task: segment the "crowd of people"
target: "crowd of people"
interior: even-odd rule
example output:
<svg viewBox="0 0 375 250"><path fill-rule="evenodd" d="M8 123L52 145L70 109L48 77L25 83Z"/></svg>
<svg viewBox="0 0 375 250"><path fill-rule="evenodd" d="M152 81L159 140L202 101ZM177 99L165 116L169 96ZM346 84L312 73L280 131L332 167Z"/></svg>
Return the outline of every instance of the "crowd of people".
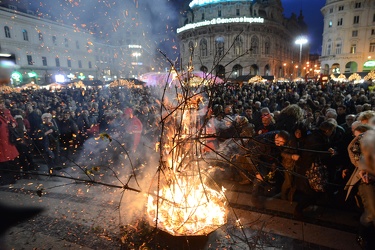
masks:
<svg viewBox="0 0 375 250"><path fill-rule="evenodd" d="M331 206L342 206L348 209L362 209L361 228L358 240L364 247L374 233L375 215L375 170L374 166L375 126L375 93L370 90L371 83L358 84L331 82L324 83L308 82L277 82L248 84L228 83L207 87L201 89L205 105L200 112L202 124L204 124L206 146L202 151L202 155L216 153L226 156L230 163L225 166L235 173L233 177L239 185L251 185L253 202L257 206L262 206L261 198L272 190L273 194L279 193L282 199L298 202L293 215L297 218L302 218L304 210L309 206L321 203ZM10 176L14 176L13 170L32 171L37 169L36 157L42 157L51 170L75 155L93 135L105 132L117 139L128 152L137 154L140 159L144 153L152 150L159 139L161 115L159 113L163 100L155 94L157 87L133 88L127 87L115 88L62 89L58 91L41 90L25 90L20 93L3 94L0 100L0 163L2 184L7 184Z"/></svg>

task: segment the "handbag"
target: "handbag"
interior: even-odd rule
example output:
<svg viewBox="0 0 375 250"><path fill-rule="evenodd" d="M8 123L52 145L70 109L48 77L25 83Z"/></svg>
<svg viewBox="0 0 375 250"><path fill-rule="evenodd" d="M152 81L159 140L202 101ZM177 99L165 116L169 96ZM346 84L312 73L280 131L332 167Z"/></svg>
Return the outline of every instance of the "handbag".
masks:
<svg viewBox="0 0 375 250"><path fill-rule="evenodd" d="M322 162L318 158L317 160L313 162L310 168L306 173L306 177L308 178L309 184L312 189L317 192L325 192L327 187L328 179L328 170L326 165L322 164Z"/></svg>

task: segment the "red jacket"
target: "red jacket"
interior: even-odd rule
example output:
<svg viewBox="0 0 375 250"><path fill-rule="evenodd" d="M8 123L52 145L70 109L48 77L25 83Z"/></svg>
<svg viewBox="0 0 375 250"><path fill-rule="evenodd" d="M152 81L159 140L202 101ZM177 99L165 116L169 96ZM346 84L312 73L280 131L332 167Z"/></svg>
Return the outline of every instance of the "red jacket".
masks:
<svg viewBox="0 0 375 250"><path fill-rule="evenodd" d="M126 123L125 128L126 133L133 136L133 145L128 145L130 146L132 151L135 152L140 142L141 136L142 131L143 127L141 122L137 117L133 116L133 117L129 119Z"/></svg>
<svg viewBox="0 0 375 250"><path fill-rule="evenodd" d="M5 109L1 111L0 112L0 162L4 162L8 161L13 160L19 155L19 153L14 145L10 143L9 138L8 122L9 123L16 123L9 110Z"/></svg>

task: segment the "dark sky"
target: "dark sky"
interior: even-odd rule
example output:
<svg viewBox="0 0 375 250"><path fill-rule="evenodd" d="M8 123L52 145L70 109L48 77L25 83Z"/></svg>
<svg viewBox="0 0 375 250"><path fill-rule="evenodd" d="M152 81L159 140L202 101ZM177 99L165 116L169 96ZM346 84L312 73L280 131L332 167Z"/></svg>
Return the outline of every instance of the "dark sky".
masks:
<svg viewBox="0 0 375 250"><path fill-rule="evenodd" d="M284 15L289 18L292 12L298 15L301 8L305 17L305 22L307 23L309 31L308 38L310 46L310 53L314 53L321 54L321 50L323 27L323 17L320 10L325 4L326 0L281 0L284 8Z"/></svg>

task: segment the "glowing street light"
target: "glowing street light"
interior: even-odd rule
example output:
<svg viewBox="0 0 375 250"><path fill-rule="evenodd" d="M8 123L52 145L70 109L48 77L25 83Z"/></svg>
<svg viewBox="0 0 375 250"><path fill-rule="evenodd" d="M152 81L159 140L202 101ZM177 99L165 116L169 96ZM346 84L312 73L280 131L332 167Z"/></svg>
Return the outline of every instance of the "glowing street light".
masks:
<svg viewBox="0 0 375 250"><path fill-rule="evenodd" d="M299 59L299 66L301 66L302 56L302 51L303 45L308 43L308 40L304 37L302 36L298 38L295 42L295 44L299 45L300 46ZM299 76L301 75L301 71L299 70L298 74ZM302 68L300 67L299 67L300 69Z"/></svg>

